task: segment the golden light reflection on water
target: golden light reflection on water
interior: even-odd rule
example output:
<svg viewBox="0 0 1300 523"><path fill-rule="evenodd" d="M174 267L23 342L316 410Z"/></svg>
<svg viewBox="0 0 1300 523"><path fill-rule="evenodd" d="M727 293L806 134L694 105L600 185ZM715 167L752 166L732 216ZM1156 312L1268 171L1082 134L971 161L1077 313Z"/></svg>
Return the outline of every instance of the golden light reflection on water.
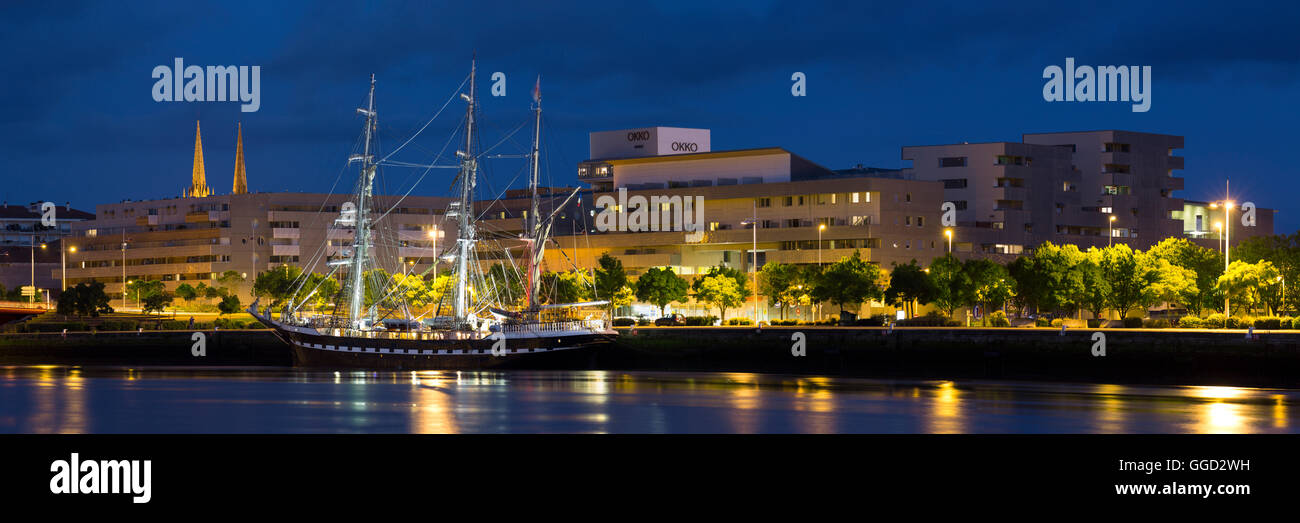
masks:
<svg viewBox="0 0 1300 523"><path fill-rule="evenodd" d="M1098 427L1096 432L1105 433L1123 433L1127 416L1125 410L1125 402L1121 396L1124 391L1124 387L1112 384L1099 384L1094 387L1093 393L1098 395L1100 399L1100 406L1097 410L1097 420Z"/></svg>
<svg viewBox="0 0 1300 523"><path fill-rule="evenodd" d="M430 433L445 434L459 433L459 429L456 417L456 408L454 388L457 380L455 375L450 376L437 372L411 372L412 395L410 432L428 434Z"/></svg>
<svg viewBox="0 0 1300 523"><path fill-rule="evenodd" d="M76 368L65 370L55 366L38 366L34 380L36 387L33 391L33 398L35 414L27 420L28 424L24 431L37 434L76 433L86 433L86 389L81 370Z"/></svg>
<svg viewBox="0 0 1300 523"><path fill-rule="evenodd" d="M963 412L964 405L961 392L951 380L938 383L932 393L930 414L926 421L926 427L925 432L951 434L965 432L965 424Z"/></svg>

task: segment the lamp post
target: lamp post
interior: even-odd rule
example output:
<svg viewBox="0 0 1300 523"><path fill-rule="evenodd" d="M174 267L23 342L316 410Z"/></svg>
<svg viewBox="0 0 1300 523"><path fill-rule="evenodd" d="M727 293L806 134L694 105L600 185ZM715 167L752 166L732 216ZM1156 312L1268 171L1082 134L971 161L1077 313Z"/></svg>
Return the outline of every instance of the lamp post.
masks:
<svg viewBox="0 0 1300 523"><path fill-rule="evenodd" d="M122 255L121 261L122 273L122 280L123 284L122 291L123 309L127 309L127 285L128 283L126 277L126 254L127 242L125 236L125 225L122 231L121 251Z"/></svg>
<svg viewBox="0 0 1300 523"><path fill-rule="evenodd" d="M952 253L952 245L953 233L952 229L945 229L944 234L947 240L948 246L948 254L951 255Z"/></svg>
<svg viewBox="0 0 1300 523"><path fill-rule="evenodd" d="M822 233L826 228L825 223L820 223L818 229L818 265L821 266L822 264L822 258L821 254L822 246Z"/></svg>
<svg viewBox="0 0 1300 523"><path fill-rule="evenodd" d="M1230 236L1231 222L1230 213L1234 205L1233 201L1225 199L1221 203L1224 210L1223 231L1223 251L1225 263L1224 268L1226 274L1230 264ZM1225 292L1224 311L1224 315L1230 315L1230 299ZM1211 209L1216 209L1220 204L1220 202L1212 202L1210 205Z"/></svg>
<svg viewBox="0 0 1300 523"><path fill-rule="evenodd" d="M758 307L759 297L757 279L757 229L756 200L753 209L753 217L751 220L742 222L742 225L746 224L750 225L752 232L752 259L750 267L753 275L752 279L754 287L754 322L756 326L759 321L759 312Z"/></svg>
<svg viewBox="0 0 1300 523"><path fill-rule="evenodd" d="M1112 245L1114 234L1113 235L1114 229L1114 224L1117 218L1113 215L1111 215L1108 220L1109 224L1108 243L1108 247Z"/></svg>
<svg viewBox="0 0 1300 523"><path fill-rule="evenodd" d="M35 261L36 243L37 239L36 235L32 235L31 260L31 285L32 293L30 301L31 303L35 303L36 292L35 291L36 287L35 282ZM44 249L46 248L46 243L41 243L39 248Z"/></svg>
<svg viewBox="0 0 1300 523"><path fill-rule="evenodd" d="M76 250L75 246L64 248L64 243L61 239L61 281L62 291L66 291L67 287L66 276L66 253L70 251L75 254Z"/></svg>

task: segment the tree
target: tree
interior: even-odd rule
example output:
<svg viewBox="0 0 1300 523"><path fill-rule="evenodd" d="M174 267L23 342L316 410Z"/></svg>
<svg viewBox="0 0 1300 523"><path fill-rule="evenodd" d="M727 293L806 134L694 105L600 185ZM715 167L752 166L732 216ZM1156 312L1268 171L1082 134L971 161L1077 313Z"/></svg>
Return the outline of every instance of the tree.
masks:
<svg viewBox="0 0 1300 523"><path fill-rule="evenodd" d="M661 268L650 268L636 280L635 296L641 301L653 304L659 307L661 316L665 314L665 309L668 304L674 302L683 302L687 300L689 283L667 267Z"/></svg>
<svg viewBox="0 0 1300 523"><path fill-rule="evenodd" d="M1252 263L1241 261L1233 261L1226 272L1219 277L1218 285L1237 309L1253 309L1261 304L1268 305L1265 295L1280 287L1280 274L1270 261L1261 261L1257 263Z"/></svg>
<svg viewBox="0 0 1300 523"><path fill-rule="evenodd" d="M962 263L950 254L933 260L926 274L933 283L935 291L933 301L947 316L951 317L957 307L974 302L974 290L970 277L964 272Z"/></svg>
<svg viewBox="0 0 1300 523"><path fill-rule="evenodd" d="M239 298L233 294L223 296L222 300L218 304L218 311L223 315L236 313L241 311L241 304Z"/></svg>
<svg viewBox="0 0 1300 523"><path fill-rule="evenodd" d="M1202 247L1182 238L1169 238L1150 248L1146 253L1154 258L1166 260L1173 265L1187 269L1193 272L1195 276L1194 287L1184 287L1184 292L1174 301L1186 307L1190 313L1200 315L1206 307L1215 308L1215 304L1222 301L1217 288L1217 282L1223 271L1222 255L1214 250ZM1242 243L1252 242L1254 237ZM1243 261L1253 261L1244 258Z"/></svg>
<svg viewBox="0 0 1300 523"><path fill-rule="evenodd" d="M300 268L286 264L258 274L255 279L252 290L254 297L266 297L272 299L270 304L274 309L291 298L298 289L297 282L302 272Z"/></svg>
<svg viewBox="0 0 1300 523"><path fill-rule="evenodd" d="M1008 267L1025 305L1033 307L1037 312L1047 311L1060 314L1072 309L1075 303L1072 299L1083 294L1082 274L1074 268L1083 259L1082 252L1072 245L1058 246L1050 242L1044 242L1035 249L1031 255L1020 257Z"/></svg>
<svg viewBox="0 0 1300 523"><path fill-rule="evenodd" d="M417 274L397 274L393 276L394 285L405 301L408 306L418 309L424 308L434 300L432 289L427 281L421 276Z"/></svg>
<svg viewBox="0 0 1300 523"><path fill-rule="evenodd" d="M104 291L105 285L101 282L94 281L80 283L73 287L68 289L61 294L57 304L57 310L58 314L96 317L102 314L112 313L113 309L109 305L110 299Z"/></svg>
<svg viewBox="0 0 1300 523"><path fill-rule="evenodd" d="M710 268L709 272L699 278L692 284L692 288L698 293L704 279L713 276L724 276L732 278L736 283L737 290L741 297L740 299L742 303L752 295L752 291L749 284L750 280L747 274L737 269L723 266L720 265Z"/></svg>
<svg viewBox="0 0 1300 523"><path fill-rule="evenodd" d="M829 266L826 270L819 273L812 283L811 295L817 302L830 302L838 306L842 317L845 304L859 305L864 301L883 298L883 292L877 284L880 271L879 267L863 260L859 251L855 250L851 256L847 256Z"/></svg>
<svg viewBox="0 0 1300 523"><path fill-rule="evenodd" d="M768 262L759 270L758 281L760 294L767 296L772 303L777 305L781 311L781 320L785 319L786 310L801 304L801 298L810 298L808 290L803 287L810 282L805 281L805 271L795 265L776 262Z"/></svg>
<svg viewBox="0 0 1300 523"><path fill-rule="evenodd" d="M1154 275L1152 284L1148 286L1143 294L1141 305L1147 309L1162 302L1179 303L1187 296L1195 297L1198 293L1196 285L1197 276L1192 270L1173 264L1168 260L1143 253L1139 258L1147 271L1152 271Z"/></svg>
<svg viewBox="0 0 1300 523"><path fill-rule="evenodd" d="M885 298L888 303L903 307L909 317L915 316L915 304L923 305L932 301L937 291L932 281L915 260L911 260L908 264L900 265L895 264L893 269L890 273L889 286L885 293Z"/></svg>
<svg viewBox="0 0 1300 523"><path fill-rule="evenodd" d="M1108 301L1110 308L1116 311L1121 318L1127 317L1129 312L1149 301L1149 287L1158 282L1159 275L1153 266L1143 260L1140 252L1136 253L1126 244L1116 244L1102 249L1101 268L1103 276L1111 285Z"/></svg>
<svg viewBox="0 0 1300 523"><path fill-rule="evenodd" d="M217 289L218 295L223 296L234 294L236 287L243 284L246 280L245 275L233 270L226 270L216 279L221 286Z"/></svg>
<svg viewBox="0 0 1300 523"><path fill-rule="evenodd" d="M173 297L163 289L158 292L154 292L147 295L141 302L141 306L144 313L155 312L161 313L165 308L173 302Z"/></svg>
<svg viewBox="0 0 1300 523"><path fill-rule="evenodd" d="M624 285L610 298L611 306L615 308L631 305L635 298L635 291L628 285Z"/></svg>
<svg viewBox="0 0 1300 523"><path fill-rule="evenodd" d="M126 293L128 298L136 301L141 307L143 312L156 311L161 311L163 307L171 303L172 299L166 291L164 282L158 280L133 280L127 284Z"/></svg>
<svg viewBox="0 0 1300 523"><path fill-rule="evenodd" d="M1111 287L1109 280L1105 276L1101 267L1103 256L1102 250L1094 247L1083 253L1083 257L1076 266L1082 284L1079 290L1079 294L1072 300L1082 308L1092 313L1093 317L1099 319L1103 317L1108 303Z"/></svg>
<svg viewBox="0 0 1300 523"><path fill-rule="evenodd" d="M984 259L971 259L962 264L962 273L966 275L970 282L970 305L979 305L982 314L987 314L991 311L1000 307L1015 296L1014 282L1003 265Z"/></svg>
<svg viewBox="0 0 1300 523"><path fill-rule="evenodd" d="M192 300L198 297L198 293L194 287L187 283L182 283L176 288L175 293L176 296L184 300Z"/></svg>
<svg viewBox="0 0 1300 523"><path fill-rule="evenodd" d="M593 279L581 270L554 272L545 273L542 278L542 287L548 291L543 296L545 302L554 304L561 303L575 303L590 300Z"/></svg>
<svg viewBox="0 0 1300 523"><path fill-rule="evenodd" d="M725 322L725 314L727 309L736 307L744 303L744 296L734 278L723 274L701 277L696 283L696 298L715 307L720 310L720 319Z"/></svg>
<svg viewBox="0 0 1300 523"><path fill-rule="evenodd" d="M199 282L195 288L196 293L201 297L209 299L217 298L222 296L222 291L216 287L207 286L204 282Z"/></svg>
<svg viewBox="0 0 1300 523"><path fill-rule="evenodd" d="M611 256L606 251L598 260L598 267L595 272L595 290L597 299L610 300L609 309L611 315L616 307L622 306L614 303L616 295L624 288L628 286L628 280L621 260Z"/></svg>

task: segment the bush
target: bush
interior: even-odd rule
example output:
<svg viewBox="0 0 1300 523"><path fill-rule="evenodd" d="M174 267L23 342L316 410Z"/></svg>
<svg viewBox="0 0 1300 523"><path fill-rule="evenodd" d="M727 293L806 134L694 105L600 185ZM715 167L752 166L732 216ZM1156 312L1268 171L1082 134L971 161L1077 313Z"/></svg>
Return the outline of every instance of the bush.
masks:
<svg viewBox="0 0 1300 523"><path fill-rule="evenodd" d="M711 326L717 321L718 317L709 315L710 316L688 316L684 317L686 326Z"/></svg>
<svg viewBox="0 0 1300 523"><path fill-rule="evenodd" d="M1050 319L1043 317L1036 317L1035 320L1035 327L1050 327L1052 323Z"/></svg>
<svg viewBox="0 0 1300 523"><path fill-rule="evenodd" d="M160 330L184 330L188 328L188 322L179 320L166 320L160 323Z"/></svg>
<svg viewBox="0 0 1300 523"><path fill-rule="evenodd" d="M1178 326L1184 328L1201 328L1205 326L1205 321L1198 316L1194 315L1188 315L1178 319Z"/></svg>
<svg viewBox="0 0 1300 523"><path fill-rule="evenodd" d="M1244 329L1253 325L1254 321L1253 317L1246 316L1242 317L1231 316L1226 319L1226 328L1233 329Z"/></svg>
<svg viewBox="0 0 1300 523"><path fill-rule="evenodd" d="M632 326L636 324L636 320L629 318L617 318L612 321L614 327L623 327Z"/></svg>
<svg viewBox="0 0 1300 523"><path fill-rule="evenodd" d="M1167 319L1160 318L1158 319L1151 319L1141 320L1141 326L1147 328L1169 328L1171 325Z"/></svg>
<svg viewBox="0 0 1300 523"><path fill-rule="evenodd" d="M740 325L751 325L754 323L748 318L732 318L727 321L727 325L735 326Z"/></svg>
<svg viewBox="0 0 1300 523"><path fill-rule="evenodd" d="M1064 324L1064 320L1060 318L1058 318L1050 321L1050 326L1053 327L1060 327Z"/></svg>
<svg viewBox="0 0 1300 523"><path fill-rule="evenodd" d="M984 319L986 324L991 327L1010 327L1010 321L1002 310L998 310L986 315Z"/></svg>
<svg viewBox="0 0 1300 523"><path fill-rule="evenodd" d="M770 325L779 326L795 326L801 323L799 320L793 319L786 320L772 320Z"/></svg>
<svg viewBox="0 0 1300 523"><path fill-rule="evenodd" d="M1099 318L1092 318L1086 320L1086 324L1088 328L1097 328L1101 327L1105 319Z"/></svg>
<svg viewBox="0 0 1300 523"><path fill-rule="evenodd" d="M1203 320L1203 324L1205 328L1224 328L1226 324L1226 316L1220 313L1212 313Z"/></svg>
<svg viewBox="0 0 1300 523"><path fill-rule="evenodd" d="M1279 329L1294 329L1294 318L1285 316L1279 318Z"/></svg>
<svg viewBox="0 0 1300 523"><path fill-rule="evenodd" d="M99 330L108 331L134 331L138 329L138 323L134 321L118 320L114 320L110 321L105 321L101 323Z"/></svg>
<svg viewBox="0 0 1300 523"><path fill-rule="evenodd" d="M1253 325L1257 329L1275 330L1281 328L1281 318L1273 316L1268 316L1266 317L1259 317L1254 320Z"/></svg>
<svg viewBox="0 0 1300 523"><path fill-rule="evenodd" d="M1294 329L1300 329L1300 316L1296 316L1292 321L1291 328Z"/></svg>
<svg viewBox="0 0 1300 523"><path fill-rule="evenodd" d="M1123 319L1122 324L1124 328L1139 328L1143 327L1143 319L1139 317L1127 317Z"/></svg>

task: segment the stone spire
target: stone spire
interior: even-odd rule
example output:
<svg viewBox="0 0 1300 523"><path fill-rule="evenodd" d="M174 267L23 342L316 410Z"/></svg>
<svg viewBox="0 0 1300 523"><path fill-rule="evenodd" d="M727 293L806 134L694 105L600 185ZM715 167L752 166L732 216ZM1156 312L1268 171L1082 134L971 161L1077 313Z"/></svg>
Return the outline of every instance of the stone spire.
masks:
<svg viewBox="0 0 1300 523"><path fill-rule="evenodd" d="M193 165L192 174L192 182L189 188L184 193L184 197L207 197L212 194L206 183L201 138L201 129L198 121L196 121L196 136Z"/></svg>
<svg viewBox="0 0 1300 523"><path fill-rule="evenodd" d="M245 167L244 158L242 150L242 122L238 128L234 177L232 190L232 194L245 194L248 192Z"/></svg>

